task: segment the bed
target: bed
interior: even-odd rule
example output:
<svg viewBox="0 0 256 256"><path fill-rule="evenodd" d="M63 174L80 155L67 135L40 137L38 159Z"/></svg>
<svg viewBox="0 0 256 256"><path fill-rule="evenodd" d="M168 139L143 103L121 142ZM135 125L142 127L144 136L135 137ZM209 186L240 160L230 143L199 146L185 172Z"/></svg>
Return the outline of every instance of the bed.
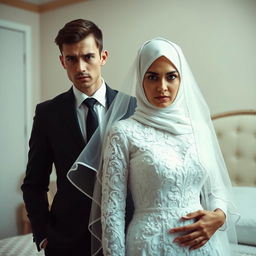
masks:
<svg viewBox="0 0 256 256"><path fill-rule="evenodd" d="M43 251L39 252L38 252L36 247L34 243L33 242L32 235L31 233L29 234L23 235L7 238L0 240L0 255L3 256L42 256L44 255Z"/></svg>
<svg viewBox="0 0 256 256"><path fill-rule="evenodd" d="M238 246L233 246L234 255L249 256L256 256L256 110L243 110L241 111L235 111L218 114L212 116L213 122L220 145L229 173L237 206L241 217L236 226L238 241Z"/></svg>
<svg viewBox="0 0 256 256"><path fill-rule="evenodd" d="M223 113L211 116L212 118L218 138L229 172L237 204L241 217L236 227L238 236L238 245L232 247L234 256L256 256L256 110L247 110L243 111L236 111ZM32 241L32 236L31 233L0 240L0 256L39 256L43 255L43 252L37 252L35 244ZM24 214L24 233L28 232L30 228L28 221Z"/></svg>
<svg viewBox="0 0 256 256"><path fill-rule="evenodd" d="M20 220L22 224L21 230L21 234L17 236L10 237L0 240L0 256L44 256L44 252L42 251L38 252L35 243L33 243L33 237L31 231L31 227L30 222L27 216L27 212L23 203L19 207L20 216ZM54 195L56 192L56 183L55 181L51 181L49 185L49 190L47 194L48 195L49 207L51 207Z"/></svg>

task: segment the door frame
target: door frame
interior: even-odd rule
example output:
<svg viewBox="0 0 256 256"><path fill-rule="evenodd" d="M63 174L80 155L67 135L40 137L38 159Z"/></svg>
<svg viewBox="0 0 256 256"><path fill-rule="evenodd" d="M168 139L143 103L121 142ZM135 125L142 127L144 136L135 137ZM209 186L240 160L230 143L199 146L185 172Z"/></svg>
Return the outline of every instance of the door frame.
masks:
<svg viewBox="0 0 256 256"><path fill-rule="evenodd" d="M25 137L26 143L28 146L29 135L31 131L32 123L32 69L32 45L31 28L30 26L10 21L0 19L0 27L21 32L24 33L25 39L25 54L24 58L25 68L25 118Z"/></svg>

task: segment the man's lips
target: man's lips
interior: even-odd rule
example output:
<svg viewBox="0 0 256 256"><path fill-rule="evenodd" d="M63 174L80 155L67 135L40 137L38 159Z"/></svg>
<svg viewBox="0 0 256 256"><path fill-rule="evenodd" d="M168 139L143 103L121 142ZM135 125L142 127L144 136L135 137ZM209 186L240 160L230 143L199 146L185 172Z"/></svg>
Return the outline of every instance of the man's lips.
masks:
<svg viewBox="0 0 256 256"><path fill-rule="evenodd" d="M77 79L81 80L80 79L82 80L85 79L90 79L90 75L79 75L78 77L77 75Z"/></svg>

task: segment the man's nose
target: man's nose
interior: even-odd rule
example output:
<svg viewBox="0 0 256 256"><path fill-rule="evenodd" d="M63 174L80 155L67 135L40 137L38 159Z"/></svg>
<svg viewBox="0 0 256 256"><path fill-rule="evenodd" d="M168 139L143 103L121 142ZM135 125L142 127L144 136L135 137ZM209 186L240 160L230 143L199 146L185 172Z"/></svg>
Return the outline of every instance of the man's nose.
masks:
<svg viewBox="0 0 256 256"><path fill-rule="evenodd" d="M79 72L85 72L87 69L87 63L83 60L79 60L77 64L77 68Z"/></svg>

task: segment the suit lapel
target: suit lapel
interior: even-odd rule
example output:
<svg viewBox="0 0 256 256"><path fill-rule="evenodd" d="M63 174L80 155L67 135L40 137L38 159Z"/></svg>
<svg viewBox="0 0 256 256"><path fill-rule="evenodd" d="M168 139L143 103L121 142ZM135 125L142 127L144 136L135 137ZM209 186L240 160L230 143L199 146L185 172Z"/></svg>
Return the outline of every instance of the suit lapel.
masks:
<svg viewBox="0 0 256 256"><path fill-rule="evenodd" d="M112 89L107 85L106 86L106 101L107 109L108 109L115 97L117 93L117 91Z"/></svg>
<svg viewBox="0 0 256 256"><path fill-rule="evenodd" d="M63 122L66 123L67 129L69 129L69 133L71 137L72 136L74 140L81 149L85 146L85 141L82 134L79 124L76 112L75 105L75 98L72 87L64 96L64 101L63 108L61 112L62 114Z"/></svg>

